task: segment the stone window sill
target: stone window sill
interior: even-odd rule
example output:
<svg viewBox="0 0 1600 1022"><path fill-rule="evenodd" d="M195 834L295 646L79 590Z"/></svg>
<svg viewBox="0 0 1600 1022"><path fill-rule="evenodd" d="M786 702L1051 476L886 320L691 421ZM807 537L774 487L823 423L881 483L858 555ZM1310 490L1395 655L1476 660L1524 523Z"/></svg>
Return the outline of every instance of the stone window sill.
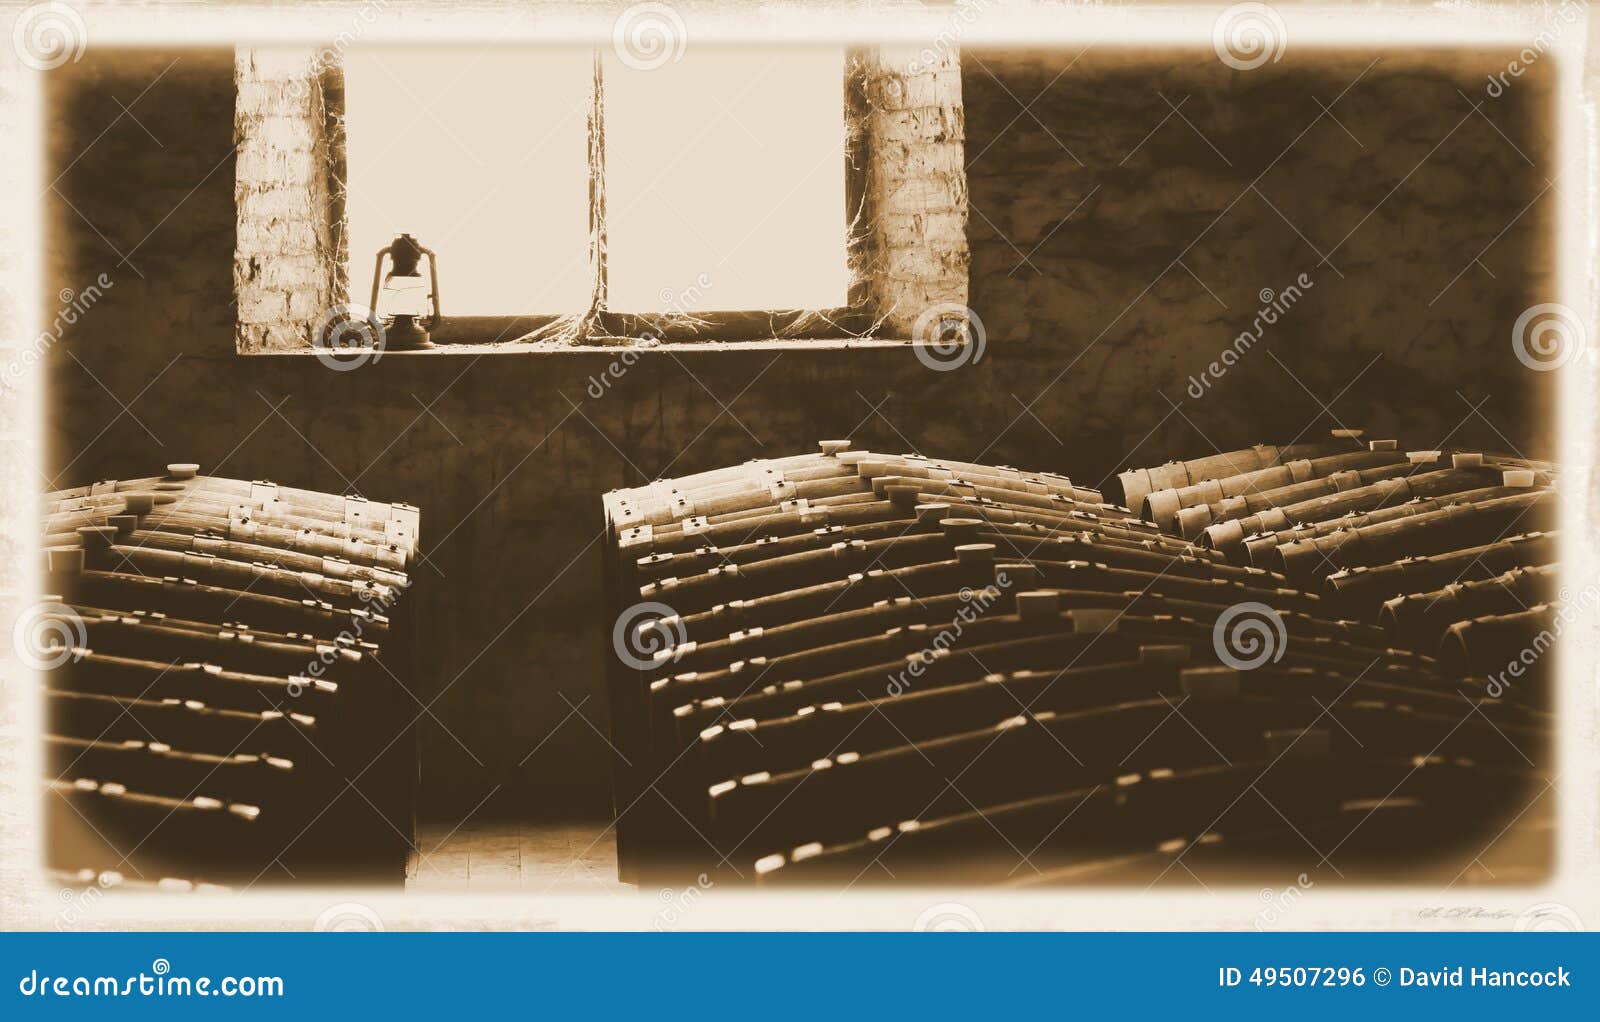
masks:
<svg viewBox="0 0 1600 1022"><path fill-rule="evenodd" d="M628 351L642 356L653 352L670 353L690 353L712 351L804 351L911 348L925 346L925 342L903 339L867 338L821 338L817 339L770 339L743 341L686 341L645 344L621 338L616 344L547 342L449 343L418 351L384 350L379 358L446 357L464 355L535 355L594 354L615 355ZM238 353L245 357L316 357L325 353L308 346L289 350ZM352 351L352 359L359 353Z"/></svg>

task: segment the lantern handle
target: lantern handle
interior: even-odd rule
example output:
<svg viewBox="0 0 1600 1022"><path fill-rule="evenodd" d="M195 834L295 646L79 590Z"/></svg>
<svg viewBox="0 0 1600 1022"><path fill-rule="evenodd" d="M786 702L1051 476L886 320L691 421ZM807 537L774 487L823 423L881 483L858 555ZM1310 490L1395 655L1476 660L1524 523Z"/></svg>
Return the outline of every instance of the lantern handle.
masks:
<svg viewBox="0 0 1600 1022"><path fill-rule="evenodd" d="M378 313L378 300L383 260L386 255L392 255L392 244L379 250L376 256L374 270L369 308L369 312L376 320Z"/></svg>
<svg viewBox="0 0 1600 1022"><path fill-rule="evenodd" d="M430 332L437 329L441 320L441 314L436 259L434 252L430 249L419 246L420 252L427 256L429 265L431 295L433 310L427 328Z"/></svg>

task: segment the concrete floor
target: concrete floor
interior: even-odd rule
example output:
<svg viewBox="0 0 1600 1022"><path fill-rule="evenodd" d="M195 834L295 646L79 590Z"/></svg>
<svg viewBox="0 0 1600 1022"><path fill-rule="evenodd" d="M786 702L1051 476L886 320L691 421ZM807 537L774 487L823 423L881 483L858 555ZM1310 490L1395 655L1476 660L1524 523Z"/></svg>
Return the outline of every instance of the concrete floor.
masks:
<svg viewBox="0 0 1600 1022"><path fill-rule="evenodd" d="M407 890L488 890L561 891L632 890L617 881L615 834L606 821L535 823L508 821L470 821L459 825L419 824L418 847L407 867Z"/></svg>

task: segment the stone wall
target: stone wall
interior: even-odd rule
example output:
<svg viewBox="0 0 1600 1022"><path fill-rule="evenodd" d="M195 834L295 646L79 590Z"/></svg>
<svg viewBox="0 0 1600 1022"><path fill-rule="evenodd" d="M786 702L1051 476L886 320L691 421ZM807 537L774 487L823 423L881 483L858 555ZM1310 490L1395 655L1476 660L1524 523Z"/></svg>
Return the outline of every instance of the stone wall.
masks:
<svg viewBox="0 0 1600 1022"><path fill-rule="evenodd" d="M234 269L238 310L236 339L239 352L290 350L310 345L315 327L334 304L345 301L338 288L345 266L335 231L329 129L322 84L323 75L311 49L241 48L236 53L235 192L238 216Z"/></svg>
<svg viewBox="0 0 1600 1022"><path fill-rule="evenodd" d="M1031 407L1016 428L1041 443L1093 448L1136 463L1296 436L1336 395L1339 419L1430 449L1445 442L1476 405L1517 445L1546 438L1532 387L1541 379L1514 359L1512 326L1528 305L1552 300L1554 198L1545 185L1556 173L1546 75L1532 74L1501 98L1486 98L1487 73L1505 68L1505 54L1329 53L1290 48L1279 63L1233 71L1208 51L1132 52L1096 48L1085 53L966 52L963 67L972 260L970 302L988 328L991 355L1036 368L1017 396ZM1273 307L1303 272L1311 284L1284 314ZM1246 330L1253 336L1231 368L1217 361ZM1098 478L1115 466L1090 454ZM1252 327L1263 308L1274 323Z"/></svg>
<svg viewBox="0 0 1600 1022"><path fill-rule="evenodd" d="M870 272L872 300L891 336L910 336L919 315L927 308L942 305L966 306L968 270L966 183L963 162L965 136L959 58L953 51L942 54L884 49L877 52L868 76L869 188L875 260Z"/></svg>

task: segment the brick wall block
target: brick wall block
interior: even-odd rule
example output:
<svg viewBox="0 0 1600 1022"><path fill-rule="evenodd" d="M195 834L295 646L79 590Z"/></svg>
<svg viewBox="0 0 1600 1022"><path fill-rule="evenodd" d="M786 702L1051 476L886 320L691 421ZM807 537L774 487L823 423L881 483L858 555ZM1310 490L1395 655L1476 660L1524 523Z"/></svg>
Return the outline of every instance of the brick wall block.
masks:
<svg viewBox="0 0 1600 1022"><path fill-rule="evenodd" d="M927 48L881 48L867 73L870 196L876 227L875 273L871 293L888 335L909 336L917 317L932 304L966 304L968 252L965 230L967 207L964 144L965 131L958 57L946 40L936 40Z"/></svg>
<svg viewBox="0 0 1600 1022"><path fill-rule="evenodd" d="M275 48L236 50L235 167L236 227L234 281L237 305L236 346L242 352L303 348L309 341L313 327L333 303L337 261L329 217L329 156L316 56L309 48Z"/></svg>

